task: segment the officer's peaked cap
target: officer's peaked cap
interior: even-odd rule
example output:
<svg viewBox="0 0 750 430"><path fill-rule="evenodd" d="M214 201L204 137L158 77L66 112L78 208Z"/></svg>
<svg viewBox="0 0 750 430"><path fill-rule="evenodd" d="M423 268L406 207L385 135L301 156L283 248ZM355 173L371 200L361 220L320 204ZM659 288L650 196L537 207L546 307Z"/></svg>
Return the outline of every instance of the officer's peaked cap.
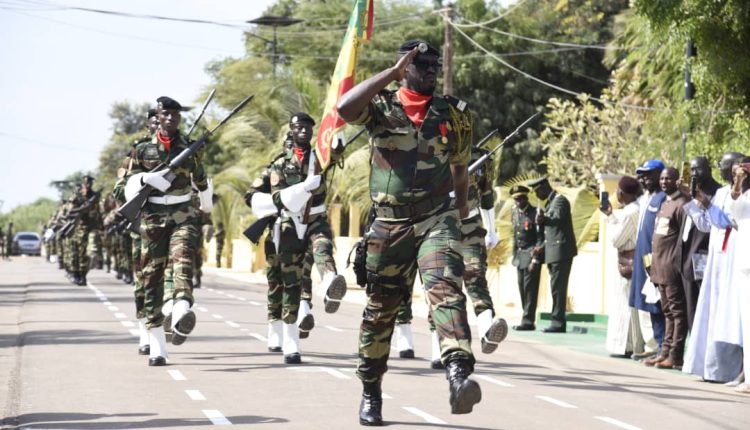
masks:
<svg viewBox="0 0 750 430"><path fill-rule="evenodd" d="M531 190L527 187L523 185L518 184L513 186L509 189L509 192L512 198L516 198L527 195L530 191Z"/></svg>
<svg viewBox="0 0 750 430"><path fill-rule="evenodd" d="M316 124L313 118L308 114L304 112L298 112L291 116L289 122L290 126L295 123L308 123L312 125Z"/></svg>
<svg viewBox="0 0 750 430"><path fill-rule="evenodd" d="M528 186L533 189L536 188L541 185L548 182L548 178L545 176L532 180L528 182Z"/></svg>

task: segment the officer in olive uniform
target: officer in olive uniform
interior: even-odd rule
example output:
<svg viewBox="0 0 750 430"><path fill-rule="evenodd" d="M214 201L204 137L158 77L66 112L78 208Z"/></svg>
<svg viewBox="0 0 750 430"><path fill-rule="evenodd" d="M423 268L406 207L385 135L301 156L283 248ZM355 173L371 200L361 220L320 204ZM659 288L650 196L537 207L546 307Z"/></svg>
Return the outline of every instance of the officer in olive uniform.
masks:
<svg viewBox="0 0 750 430"><path fill-rule="evenodd" d="M325 204L326 186L320 174L311 174L310 168L315 156L311 149L312 131L315 122L308 114L301 112L291 116L289 123L293 145L285 154L270 165L268 178L261 177L255 180L245 199L259 218L280 213L275 225L273 238L280 260L282 281L284 285L282 314L283 348L285 364L300 363L298 316L309 312L307 300L301 302L304 262L307 252L311 248L317 266L322 269L321 288L327 292L324 301L326 313L337 312L341 300L346 292L346 279L337 272L333 255L332 232L328 221ZM333 147L332 156L333 161L340 157L343 147ZM280 323L272 321L269 330L278 330ZM311 202L307 221L304 216L308 201ZM270 188L262 188L267 182Z"/></svg>
<svg viewBox="0 0 750 430"><path fill-rule="evenodd" d="M386 369L396 314L405 294L403 288L418 270L421 277L440 339L442 358L449 382L451 413L468 414L481 399L479 383L467 377L473 372L474 362L465 298L461 286L464 267L461 242L461 220L469 215L467 200L472 121L465 102L451 97L433 96L441 64L438 50L421 41L410 41L399 47L400 58L395 65L360 83L343 95L337 106L340 117L351 124L364 125L370 134L370 194L376 216L367 233L367 302L360 329L357 375L363 383L363 394L359 414L360 425L383 425L381 382ZM403 85L397 92L385 88L395 80ZM451 204L450 192L455 190L455 209Z"/></svg>
<svg viewBox="0 0 750 430"><path fill-rule="evenodd" d="M224 229L224 224L220 222L217 227L215 235L214 235L216 243L216 264L217 268L221 268L221 260L223 252L224 244L226 236L226 233Z"/></svg>
<svg viewBox="0 0 750 430"><path fill-rule="evenodd" d="M177 101L168 97L160 97L157 101L157 115L159 122L159 129L151 140L137 145L131 154L130 167L125 177L127 184L120 192L124 192L126 196L144 184L150 185L154 190L142 210L141 225L143 276L145 295L144 309L146 313L150 344L149 366L165 366L167 356L165 335L162 325L164 317L161 310L163 303L165 271L167 264L171 263L173 267L176 299L172 311L173 344L182 343L195 327L196 317L190 308L193 304L192 287L193 276L194 242L198 235L197 224L198 213L192 202L192 181L199 190L200 210L207 212L212 209L212 191L203 165L200 151L190 156L186 162L173 170L174 180L170 182L164 178L163 172L151 171L160 165L169 163L189 146L179 131L182 107Z"/></svg>
<svg viewBox="0 0 750 430"><path fill-rule="evenodd" d="M535 222L544 228L544 260L550 274L550 286L553 302L550 326L542 330L546 333L566 333L566 310L568 281L571 270L573 258L577 255L577 245L572 222L571 207L567 198L553 189L547 178L545 177L528 183L539 199L545 200L544 211L537 211Z"/></svg>
<svg viewBox="0 0 750 430"><path fill-rule="evenodd" d="M521 185L514 185L509 192L515 203L511 213L511 221L513 233L512 264L517 268L518 286L522 304L523 314L521 324L514 326L514 330L525 331L534 330L541 269L541 264L543 260L543 254L539 251L543 245L543 230L535 224L537 209L529 203L528 195L530 191L528 187Z"/></svg>

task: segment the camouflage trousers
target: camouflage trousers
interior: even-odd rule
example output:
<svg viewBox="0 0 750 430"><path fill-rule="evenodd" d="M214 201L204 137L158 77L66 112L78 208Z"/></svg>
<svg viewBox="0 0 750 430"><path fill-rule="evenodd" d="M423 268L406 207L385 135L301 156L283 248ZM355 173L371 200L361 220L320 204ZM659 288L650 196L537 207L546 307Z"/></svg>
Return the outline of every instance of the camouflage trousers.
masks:
<svg viewBox="0 0 750 430"><path fill-rule="evenodd" d="M82 226L76 226L71 241L70 248L71 246L70 270L74 272L79 272L83 275L88 274L90 258L87 251L89 240L89 235L90 231L87 227L80 225Z"/></svg>
<svg viewBox="0 0 750 430"><path fill-rule="evenodd" d="M367 234L368 301L364 311L360 331L357 375L364 382L378 381L387 370L387 363L396 316L401 305L412 293L411 287L417 270L421 277L440 340L442 363L457 359L464 359L473 368L474 359L471 349L471 335L466 308L466 298L461 288L464 265L462 255L460 222L457 209L439 211L418 222L393 222L376 219Z"/></svg>
<svg viewBox="0 0 750 430"><path fill-rule="evenodd" d="M114 235L110 233L105 232L102 236L103 259L103 263L108 267L110 267L112 262L113 252L113 239Z"/></svg>
<svg viewBox="0 0 750 430"><path fill-rule="evenodd" d="M302 296L303 281L305 277L305 261L307 253L311 250L315 264L321 272L331 272L336 273L336 269L333 254L332 232L326 214L320 214L313 217L307 227L306 233L301 241L298 237L293 221L289 218L284 218L281 222L281 233L279 251L279 259L281 275L283 286L282 309L281 319L286 323L296 323L299 306L299 302Z"/></svg>
<svg viewBox="0 0 750 430"><path fill-rule="evenodd" d="M198 277L202 277L202 268L206 253L204 245L204 236L202 230L198 227L198 235L195 240L195 244L196 248L194 263L194 274Z"/></svg>
<svg viewBox="0 0 750 430"><path fill-rule="evenodd" d="M132 258L132 241L130 233L126 231L117 235L117 258L115 262L115 267L119 270L128 272L132 270L133 263Z"/></svg>
<svg viewBox="0 0 750 430"><path fill-rule="evenodd" d="M487 266L487 251L484 239L487 232L482 225L480 215L463 220L461 229L462 233L463 256L464 264L463 284L474 309L474 314L478 315L489 309L495 315L493 303L487 284L486 276ZM400 307L396 319L397 324L409 324L413 318L412 309L412 296L407 296ZM430 313L428 319L431 330L435 330L435 324ZM414 279L409 282L413 285Z"/></svg>
<svg viewBox="0 0 750 430"><path fill-rule="evenodd" d="M89 257L91 264L96 264L97 266L103 262L102 239L101 230L95 229L90 232L88 238L88 244L87 253Z"/></svg>
<svg viewBox="0 0 750 430"><path fill-rule="evenodd" d="M147 320L147 328L159 327L163 321L161 310L164 298L165 270L170 263L173 270L174 298L187 300L192 306L193 300L192 289L193 267L196 239L198 232L196 210L188 202L181 204L169 206L146 203L141 225L142 236L141 253L141 261L144 295L144 308Z"/></svg>
<svg viewBox="0 0 750 430"><path fill-rule="evenodd" d="M146 317L145 308L145 292L144 288L141 255L142 240L140 234L130 233L132 245L131 250L134 287L134 295L137 319L142 319Z"/></svg>
<svg viewBox="0 0 750 430"><path fill-rule="evenodd" d="M276 252L274 243L270 234L268 234L264 242L264 250L266 263L266 267L265 271L268 284L267 305L268 321L282 320L283 296L284 289L281 274L281 268L279 256ZM304 260L300 299L309 301L312 310L312 290L311 271L314 260L312 252L309 249Z"/></svg>

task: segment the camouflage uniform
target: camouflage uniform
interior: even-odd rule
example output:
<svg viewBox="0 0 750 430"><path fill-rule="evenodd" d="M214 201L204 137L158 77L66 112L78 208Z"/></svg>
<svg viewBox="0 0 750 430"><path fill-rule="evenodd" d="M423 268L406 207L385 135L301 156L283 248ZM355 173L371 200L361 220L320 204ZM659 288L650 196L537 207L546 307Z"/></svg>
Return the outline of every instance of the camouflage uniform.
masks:
<svg viewBox="0 0 750 430"><path fill-rule="evenodd" d="M466 312L466 298L460 289L464 268L461 250L461 223L457 210L450 207L449 193L454 189L450 164L467 165L470 157L470 143L466 134L471 130L471 120L464 103L449 97L434 97L421 127L417 129L406 115L396 93L385 90L379 93L353 123L366 126L370 134L371 163L370 195L375 207L376 217L367 234L368 299L360 330L358 377L365 383L378 381L386 371L395 318L403 298L412 292L403 290L419 269L440 338L443 362L464 360L473 368L474 359L471 349L471 334Z"/></svg>
<svg viewBox="0 0 750 430"><path fill-rule="evenodd" d="M77 217L71 239L70 248L71 252L70 269L76 276L75 281L80 285L85 285L86 281L86 276L89 269L89 256L88 251L89 233L95 228L100 217L98 209L98 193L90 191L86 195L80 190L75 196L73 202L73 208L71 211L75 213Z"/></svg>
<svg viewBox="0 0 750 430"><path fill-rule="evenodd" d="M141 222L142 253L141 258L145 296L145 312L148 320L146 325L149 329L161 326L164 318L161 311L162 304L166 264L171 263L174 270L175 296L193 303L192 288L194 249L195 238L199 235L197 225L198 213L190 199L177 204L162 204L155 201L167 197L179 199L191 194L191 178L201 192L207 188L207 177L199 154L193 154L184 165L174 170L175 179L165 193L155 190L143 208ZM151 140L138 144L132 152L130 167L124 179L125 181L134 174L150 171L162 163L167 164L188 146L180 135L173 138L170 145L171 149L167 151L155 135ZM124 193L124 189L116 190L115 193Z"/></svg>
<svg viewBox="0 0 750 430"><path fill-rule="evenodd" d="M226 235L224 228L217 228L215 235L216 247L216 264L217 268L221 268L221 261Z"/></svg>

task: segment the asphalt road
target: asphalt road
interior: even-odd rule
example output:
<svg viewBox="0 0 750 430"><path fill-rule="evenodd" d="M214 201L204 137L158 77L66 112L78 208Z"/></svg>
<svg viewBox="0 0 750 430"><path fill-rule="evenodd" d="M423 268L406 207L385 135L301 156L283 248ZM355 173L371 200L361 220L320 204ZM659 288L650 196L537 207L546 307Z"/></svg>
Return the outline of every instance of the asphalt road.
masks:
<svg viewBox="0 0 750 430"><path fill-rule="evenodd" d="M282 355L267 352L265 340L266 328L265 289L262 283L238 280L237 276L211 270L204 278L204 288L196 290L197 329L183 346L169 346L170 361L167 367L147 367L147 357L138 356L132 288L101 271L90 272L88 288L69 284L61 272L38 257L18 258L0 262L0 408L2 428L36 429L207 428L223 424L243 428L310 429L356 429L361 386L354 374L359 320L362 311L361 294L354 286L337 314L325 314L319 296L314 303L316 326L308 339L302 341L303 365L284 365ZM482 385L483 399L471 415L451 415L444 372L429 369L429 334L425 319L416 317L414 325L417 359L392 358L383 386L385 396L383 414L389 428L398 429L718 429L750 429L750 397L737 394L725 387L701 382L677 372L647 368L631 360L579 351L574 345L588 335L512 334L492 356L479 353L475 377Z"/></svg>

